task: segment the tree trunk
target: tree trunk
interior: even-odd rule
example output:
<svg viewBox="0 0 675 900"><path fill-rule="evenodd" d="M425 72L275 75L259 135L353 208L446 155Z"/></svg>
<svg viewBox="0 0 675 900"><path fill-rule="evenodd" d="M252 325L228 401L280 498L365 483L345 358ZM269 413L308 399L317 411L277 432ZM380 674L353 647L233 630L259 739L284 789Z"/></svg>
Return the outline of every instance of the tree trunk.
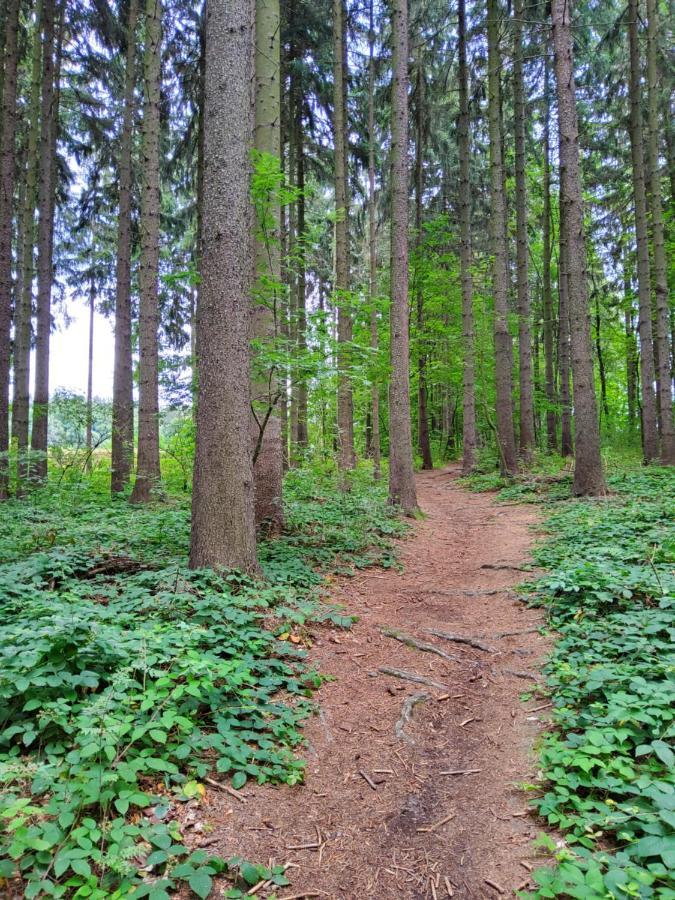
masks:
<svg viewBox="0 0 675 900"><path fill-rule="evenodd" d="M630 56L630 123L629 132L632 162L632 176L637 256L642 416L644 461L648 463L655 461L659 455L655 391L654 387L655 375L652 328L651 285L645 180L641 102L639 45L638 40L638 0L629 0L628 13L629 52Z"/></svg>
<svg viewBox="0 0 675 900"><path fill-rule="evenodd" d="M459 111L458 126L459 186L460 261L462 306L463 365L463 474L469 474L475 466L477 441L476 432L474 350L473 284L472 273L470 149L467 53L466 48L466 19L465 0L458 0L458 55Z"/></svg>
<svg viewBox="0 0 675 900"><path fill-rule="evenodd" d="M134 92L136 77L136 30L138 14L138 0L130 0L126 32L126 58L122 130L120 138L119 169L119 200L116 262L115 335L112 420L111 490L113 494L122 492L128 483L133 463L134 435L131 278L132 236L131 204L132 198L132 155L135 105Z"/></svg>
<svg viewBox="0 0 675 900"><path fill-rule="evenodd" d="M30 465L32 477L38 480L46 480L47 474L49 375L51 317L51 298L53 279L53 232L55 181L55 168L54 163L58 123L58 105L56 101L54 53L55 9L53 0L44 0L42 10L43 28L42 92L38 201L39 218L38 227L36 340L35 345L35 375L31 440L31 452L36 455Z"/></svg>
<svg viewBox="0 0 675 900"><path fill-rule="evenodd" d="M377 264L375 186L375 142L376 138L374 104L375 83L374 54L375 37L374 26L374 0L370 0L369 23L368 105L368 221L369 225L368 240L369 264L370 346L375 358L378 348L378 319L376 306L377 284ZM371 416L370 449L373 461L373 478L378 481L381 476L381 447L379 413L379 384L377 378L373 378L371 386Z"/></svg>
<svg viewBox="0 0 675 900"><path fill-rule="evenodd" d="M158 339L159 317L158 292L160 201L160 157L159 153L162 25L162 0L146 0L145 15L144 93L142 133L142 164L143 178L140 213L139 310L139 410L136 479L130 500L134 502L149 502L160 483L158 372Z"/></svg>
<svg viewBox="0 0 675 900"><path fill-rule="evenodd" d="M414 515L418 509L413 469L412 438L410 416L408 267L408 17L407 0L392 0L392 67L393 71L391 123L391 286L390 341L391 367L389 398L389 442L390 446L389 471L389 501L401 507L405 514Z"/></svg>
<svg viewBox="0 0 675 900"><path fill-rule="evenodd" d="M335 166L335 290L338 309L338 409L337 413L338 437L338 464L342 471L353 469L355 465L353 417L353 397L350 373L351 355L349 345L352 339L352 323L349 294L350 288L349 239L349 208L347 116L346 98L348 73L346 15L344 0L333 0L334 81L334 100L333 123Z"/></svg>
<svg viewBox="0 0 675 900"><path fill-rule="evenodd" d="M27 461L25 457L29 439L30 351L31 347L35 233L35 213L38 196L38 143L40 128L41 57L41 3L37 4L36 21L32 47L30 114L26 157L27 161L24 200L21 212L23 219L21 256L22 260L21 289L15 309L15 334L13 380L12 434L17 446L17 496L22 492L22 485L27 473Z"/></svg>
<svg viewBox="0 0 675 900"><path fill-rule="evenodd" d="M88 350L87 386L86 403L86 435L85 444L86 448L85 471L90 472L92 467L93 437L93 376L94 354L94 331L95 309L95 296L96 292L94 279L92 274L89 297L89 317ZM93 259L94 248L92 245L92 263Z"/></svg>
<svg viewBox="0 0 675 900"><path fill-rule="evenodd" d="M633 321L633 294L631 280L631 272L628 262L628 250L624 245L622 257L624 297L624 317L625 337L626 381L628 424L631 435L635 432L637 403L637 381L636 377L637 351Z"/></svg>
<svg viewBox="0 0 675 900"><path fill-rule="evenodd" d="M530 301L528 275L527 194L526 177L526 144L525 127L526 113L522 36L524 12L524 0L515 0L513 26L514 42L513 85L515 149L516 231L517 296L519 337L519 359L520 417L519 450L525 460L531 460L535 444L530 315Z"/></svg>
<svg viewBox="0 0 675 900"><path fill-rule="evenodd" d="M564 223L564 215L562 205L561 208L560 226L559 267L558 276L559 286L559 342L558 346L560 389L561 427L561 456L566 457L573 455L572 414L570 375L571 363L570 333L569 284L567 260L567 247L563 239Z"/></svg>
<svg viewBox="0 0 675 900"><path fill-rule="evenodd" d="M488 0L488 82L491 191L491 238L493 258L493 278L495 364L497 437L502 475L515 475L518 470L518 465L513 423L512 392L512 341L508 321L508 261L507 226L502 149L501 102L501 57L499 45L500 20L497 0Z"/></svg>
<svg viewBox="0 0 675 900"><path fill-rule="evenodd" d="M545 393L547 405L546 418L547 446L549 450L555 450L557 445L557 434L555 404L556 400L554 365L554 329L551 281L551 264L552 252L551 229L550 178L550 100L549 77L549 58L545 55L544 90L544 100L545 104L543 144L543 221L542 225L543 247L543 316L545 375Z"/></svg>
<svg viewBox="0 0 675 900"><path fill-rule="evenodd" d="M19 7L18 0L9 0L6 7L2 105L2 129L0 137L0 499L5 499L8 490L9 400L10 335L12 316L12 231L16 152L15 146L17 69L18 63L18 23Z"/></svg>
<svg viewBox="0 0 675 900"><path fill-rule="evenodd" d="M601 395L601 414L605 414L605 419L609 420L609 410L607 396L607 386L606 373L603 353L602 349L601 330L601 316L599 292L595 291L595 332L596 352L598 363L598 373L600 381Z"/></svg>
<svg viewBox="0 0 675 900"><path fill-rule="evenodd" d="M553 35L559 116L561 204L564 209L565 228L560 231L567 253L569 309L574 400L576 453L573 490L576 495L593 495L605 493L605 486L600 449L600 442L594 381L586 275L586 256L579 156L578 125L573 67L570 0L552 0Z"/></svg>
<svg viewBox="0 0 675 900"><path fill-rule="evenodd" d="M193 488L190 567L231 567L250 572L257 569L255 538L255 506L250 429L251 403L250 368L250 331L251 293L254 278L250 237L253 218L250 200L250 150L253 144L254 0L233 4L223 0L209 0L206 13L206 60L204 133L205 147L202 276L197 332L198 402Z"/></svg>
<svg viewBox="0 0 675 900"><path fill-rule="evenodd" d="M296 155L296 185L298 190L297 211L297 270L296 293L297 335L297 348L301 361L307 349L306 338L306 232L305 209L305 158L303 132L304 124L303 120L304 100L302 84L299 84L296 96L296 134L297 138ZM305 451L308 447L308 405L307 382L301 369L297 379L297 446L300 451Z"/></svg>
<svg viewBox="0 0 675 900"><path fill-rule="evenodd" d="M659 28L657 0L647 0L648 31L647 50L647 63L649 154L648 182L651 219L654 279L656 306L656 342L658 362L657 378L660 402L660 412L661 460L664 464L675 465L675 435L670 367L669 328L669 299L659 161L659 120L658 105L659 85L657 59L657 37Z"/></svg>
<svg viewBox="0 0 675 900"><path fill-rule="evenodd" d="M417 57L417 83L416 88L417 98L415 122L415 216L417 267L415 282L418 342L418 443L424 471L433 469L433 463L429 435L428 404L428 394L426 373L427 365L424 331L424 294L421 275L422 213L422 203L424 184L423 159L424 147L424 78L420 51Z"/></svg>

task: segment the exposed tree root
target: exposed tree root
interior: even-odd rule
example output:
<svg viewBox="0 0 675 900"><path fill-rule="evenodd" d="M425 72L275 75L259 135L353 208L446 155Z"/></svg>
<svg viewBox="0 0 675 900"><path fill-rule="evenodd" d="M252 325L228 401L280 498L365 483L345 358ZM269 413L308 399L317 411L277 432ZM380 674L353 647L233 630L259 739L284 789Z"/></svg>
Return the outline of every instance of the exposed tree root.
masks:
<svg viewBox="0 0 675 900"><path fill-rule="evenodd" d="M409 647L425 652L429 652L439 656L449 661L458 661L457 658L449 654L432 644L419 641L411 636L405 634L392 629L381 629L381 634L399 641Z"/></svg>
<svg viewBox="0 0 675 900"><path fill-rule="evenodd" d="M377 670L383 674L409 681L419 684L423 684L443 691L449 690L449 687L446 685L407 671L388 667L382 667Z"/></svg>
<svg viewBox="0 0 675 900"><path fill-rule="evenodd" d="M407 697L403 704L400 717L396 723L394 731L397 738L413 744L413 740L404 730L411 718L415 706L431 699L431 695L427 691L422 691Z"/></svg>
<svg viewBox="0 0 675 900"><path fill-rule="evenodd" d="M491 653L495 650L475 638L464 636L439 630L429 629L428 633L434 636L456 643L465 644L481 651Z"/></svg>

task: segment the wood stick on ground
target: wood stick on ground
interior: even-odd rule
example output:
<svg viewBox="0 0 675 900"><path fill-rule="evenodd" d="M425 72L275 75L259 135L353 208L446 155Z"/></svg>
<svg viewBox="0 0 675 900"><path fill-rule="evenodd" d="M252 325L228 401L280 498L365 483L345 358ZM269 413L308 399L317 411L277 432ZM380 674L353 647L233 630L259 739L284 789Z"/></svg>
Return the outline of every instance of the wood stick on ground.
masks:
<svg viewBox="0 0 675 900"><path fill-rule="evenodd" d="M450 821L455 818L456 813L451 813L432 825L419 827L415 830L419 833L429 833L434 831L446 824Z"/></svg>
<svg viewBox="0 0 675 900"><path fill-rule="evenodd" d="M524 630L508 631L499 633L493 636L493 639L502 639L506 637L524 635L538 633L540 632L540 628L543 627L543 622L541 626L530 628Z"/></svg>
<svg viewBox="0 0 675 900"><path fill-rule="evenodd" d="M448 898L454 897L454 892L449 879L446 875L444 878L444 882Z"/></svg>
<svg viewBox="0 0 675 900"><path fill-rule="evenodd" d="M484 879L484 882L495 890L500 894L505 894L506 892L502 886L495 882L489 879Z"/></svg>
<svg viewBox="0 0 675 900"><path fill-rule="evenodd" d="M383 674L431 687L445 691L449 689L447 685L440 683L408 671L387 667L382 667L377 670Z"/></svg>
<svg viewBox="0 0 675 900"><path fill-rule="evenodd" d="M410 720L415 706L431 699L431 695L427 692L419 692L406 698L403 704L400 717L396 723L394 731L397 738L412 743L412 738L405 733L405 727Z"/></svg>
<svg viewBox="0 0 675 900"><path fill-rule="evenodd" d="M377 791L377 786L367 774L364 770L360 769L359 768L358 773L366 782L370 786L372 790Z"/></svg>
<svg viewBox="0 0 675 900"><path fill-rule="evenodd" d="M519 678L531 680L538 683L540 679L535 675L529 672L517 670L507 669L503 669L502 672Z"/></svg>
<svg viewBox="0 0 675 900"><path fill-rule="evenodd" d="M414 649L435 654L449 661L458 661L457 658L449 654L432 644L418 641L416 638L393 629L385 628L380 631L385 636L390 637Z"/></svg>
<svg viewBox="0 0 675 900"><path fill-rule="evenodd" d="M488 570L509 570L523 572L530 571L522 566L505 563L501 563L493 564L489 563L485 563L480 566L481 569Z"/></svg>
<svg viewBox="0 0 675 900"><path fill-rule="evenodd" d="M220 790L235 798L240 802L245 804L247 802L246 798L234 789L209 777L205 777L204 780L207 784Z"/></svg>
<svg viewBox="0 0 675 900"><path fill-rule="evenodd" d="M456 634L434 629L428 629L428 633L434 636L453 642L467 645L484 652L494 652L493 648L472 637Z"/></svg>
<svg viewBox="0 0 675 900"><path fill-rule="evenodd" d="M467 769L465 770L457 770L441 771L439 774L442 776L449 776L468 775L480 773L483 769Z"/></svg>

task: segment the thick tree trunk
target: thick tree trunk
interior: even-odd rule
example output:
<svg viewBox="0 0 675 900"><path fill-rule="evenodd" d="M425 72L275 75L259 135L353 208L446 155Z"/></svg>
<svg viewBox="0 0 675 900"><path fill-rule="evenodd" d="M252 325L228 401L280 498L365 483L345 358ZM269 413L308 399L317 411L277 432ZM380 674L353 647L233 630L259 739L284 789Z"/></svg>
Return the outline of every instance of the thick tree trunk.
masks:
<svg viewBox="0 0 675 900"><path fill-rule="evenodd" d="M346 102L348 73L346 15L344 0L333 0L334 79L334 99L333 124L335 167L335 290L338 309L338 393L337 401L338 451L338 464L342 471L353 469L355 465L353 416L353 393L349 371L351 356L349 345L352 339L352 322L349 293L350 289L349 240L349 199L347 141L347 109Z"/></svg>
<svg viewBox="0 0 675 900"><path fill-rule="evenodd" d="M424 154L424 78L420 51L417 58L417 81L416 90L417 98L415 124L415 222L418 263L415 281L418 343L418 442L420 454L422 458L422 469L433 470L429 431L426 344L424 334L424 291L421 277L422 207L424 184L423 158Z"/></svg>
<svg viewBox="0 0 675 900"><path fill-rule="evenodd" d="M507 226L502 148L501 105L501 55L499 45L500 20L497 0L488 0L488 85L491 189L491 238L493 258L492 283L493 287L497 435L501 472L506 475L515 475L518 470L518 465L513 423L512 382L513 350L508 321L508 259Z"/></svg>
<svg viewBox="0 0 675 900"><path fill-rule="evenodd" d="M637 380L636 376L637 356L637 349L633 319L633 294L631 280L631 271L628 261L628 251L624 245L622 257L624 300L624 320L625 336L626 382L628 425L631 434L635 432L637 403Z"/></svg>
<svg viewBox="0 0 675 900"><path fill-rule="evenodd" d="M38 150L41 84L41 3L38 3L32 49L30 115L26 155L27 161L24 200L21 212L23 219L21 257L22 261L21 288L15 310L15 338L13 368L12 434L17 446L17 494L22 493L22 484L27 474L27 462L25 458L29 437L30 351L31 347L35 236L35 213L37 202L39 156Z"/></svg>
<svg viewBox="0 0 675 900"><path fill-rule="evenodd" d="M647 0L648 31L647 52L648 119L649 133L649 159L648 182L651 219L656 315L656 341L658 364L657 379L659 394L659 419L661 442L661 460L664 464L675 465L675 429L673 419L673 407L670 366L669 329L669 299L659 161L659 115L658 111L659 85L657 58L657 37L659 29L657 0Z"/></svg>
<svg viewBox="0 0 675 900"><path fill-rule="evenodd" d="M551 280L551 260L552 256L550 186L550 108L549 63L548 56L545 56L544 89L544 100L545 106L544 117L543 152L543 220L542 227L543 249L543 279L542 291L545 373L545 393L547 405L546 420L547 446L549 450L555 450L557 443L557 431L555 406L556 398L554 366L554 328Z"/></svg>
<svg viewBox="0 0 675 900"><path fill-rule="evenodd" d="M162 0L145 0L144 95L142 133L142 155L143 177L140 216L140 251L139 274L140 305L139 312L139 410L136 479L130 500L134 502L149 502L160 483L158 372L159 299L158 294L160 216L160 158L159 154L162 22Z"/></svg>
<svg viewBox="0 0 675 900"><path fill-rule="evenodd" d="M392 67L393 71L391 137L391 285L390 336L391 371L389 397L390 456L389 461L389 501L401 507L406 514L413 515L418 509L413 467L411 422L410 416L408 267L408 17L407 0L392 0Z"/></svg>
<svg viewBox="0 0 675 900"><path fill-rule="evenodd" d="M519 450L524 459L530 460L535 444L530 313L530 299L528 277L527 192L526 179L526 142L525 129L526 113L522 35L524 12L524 0L515 0L513 26L514 41L513 84L515 151L516 229L517 297L519 336L519 407L520 417Z"/></svg>
<svg viewBox="0 0 675 900"><path fill-rule="evenodd" d="M569 283L567 257L567 246L563 239L564 223L564 214L561 207L559 259L558 275L559 285L559 336L558 347L560 390L561 424L561 456L566 457L573 455L572 412L570 377L571 362L569 294Z"/></svg>
<svg viewBox="0 0 675 900"><path fill-rule="evenodd" d="M576 456L573 490L576 495L596 495L606 492L601 458L590 334L590 322L586 278L586 255L579 155L578 125L573 67L570 0L552 0L553 34L559 117L561 204L564 209L565 228L561 230L561 239L565 244L567 255L569 309L574 400Z"/></svg>
<svg viewBox="0 0 675 900"><path fill-rule="evenodd" d="M55 70L54 49L55 13L54 0L44 0L42 9L43 27L42 92L38 198L39 221L38 228L36 341L35 342L35 375L31 440L31 453L36 454L31 463L31 476L38 480L45 480L47 475L49 376L51 317L51 299L53 279L53 230L55 187L55 158L58 122L58 89L55 90Z"/></svg>
<svg viewBox="0 0 675 900"><path fill-rule="evenodd" d="M12 231L16 152L15 148L17 69L18 65L18 25L19 5L18 0L8 0L5 21L5 40L3 66L2 129L0 136L0 499L6 498L8 489L9 407L10 336L12 317Z"/></svg>
<svg viewBox="0 0 675 900"><path fill-rule="evenodd" d="M131 211L132 189L132 155L135 105L134 92L136 77L136 30L138 14L138 0L129 0L126 34L126 58L123 117L119 159L119 199L116 261L115 335L112 419L111 491L115 494L123 491L128 483L133 463L134 435L132 332L131 283L132 231Z"/></svg>
<svg viewBox="0 0 675 900"><path fill-rule="evenodd" d="M301 360L307 348L306 337L307 320L306 315L306 242L305 200L305 159L303 129L304 96L301 83L296 98L296 133L297 137L296 158L296 185L298 190L297 211L297 269L296 292L297 338L297 349ZM307 383L303 373L297 378L297 446L300 451L305 451L308 447L308 402Z"/></svg>
<svg viewBox="0 0 675 900"><path fill-rule="evenodd" d="M378 319L376 306L377 284L377 262L375 188L375 142L376 138L375 125L374 99L375 89L374 48L375 43L374 20L374 0L370 0L368 90L368 215L369 229L368 233L370 326L370 346L375 356L378 349ZM377 378L373 378L371 386L371 425L369 446L373 461L373 478L378 481L381 476L381 447L379 413L379 384Z"/></svg>
<svg viewBox="0 0 675 900"><path fill-rule="evenodd" d="M92 467L93 437L93 377L94 355L94 337L95 303L96 290L94 280L92 275L89 297L89 316L88 349L87 385L86 402L86 431L85 444L86 450L85 471L90 472ZM92 246L92 261L94 249Z"/></svg>
<svg viewBox="0 0 675 900"><path fill-rule="evenodd" d="M628 21L630 68L630 123L629 132L632 162L632 176L637 257L642 415L643 435L643 453L646 464L655 461L659 454L655 389L654 391L655 374L652 327L651 286L643 143L638 32L638 0L629 0Z"/></svg>
<svg viewBox="0 0 675 900"><path fill-rule="evenodd" d="M197 356L199 389L192 506L191 567L226 567L256 571L255 506L250 430L251 402L250 373L250 324L253 271L250 236L253 219L250 198L250 150L253 143L253 95L254 0L233 4L223 0L209 0L206 13L206 63L204 131L205 147L202 278L198 315Z"/></svg>
<svg viewBox="0 0 675 900"><path fill-rule="evenodd" d="M283 461L281 422L279 415L279 371L254 360L252 386L253 408L252 432L254 443L254 468L256 524L264 523L269 530L278 531L283 523L282 495ZM256 150L272 157L280 164L281 147L280 12L278 0L256 0L255 69L255 105L254 140ZM279 248L280 206L273 198L265 213L268 220L266 233L256 241L257 299L253 309L253 336L264 349L273 347L280 332L281 302L281 261Z"/></svg>
<svg viewBox="0 0 675 900"><path fill-rule="evenodd" d="M471 218L470 151L467 51L466 46L466 19L465 0L458 0L458 55L459 111L458 126L459 186L460 263L462 303L463 371L463 472L468 475L475 467L477 440L476 433L473 300Z"/></svg>

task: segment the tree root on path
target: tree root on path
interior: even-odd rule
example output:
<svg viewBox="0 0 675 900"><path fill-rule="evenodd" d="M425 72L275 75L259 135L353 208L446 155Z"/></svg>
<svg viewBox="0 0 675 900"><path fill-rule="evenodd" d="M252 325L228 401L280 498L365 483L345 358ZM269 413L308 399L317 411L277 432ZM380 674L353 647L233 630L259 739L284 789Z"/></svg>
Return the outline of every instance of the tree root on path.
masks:
<svg viewBox="0 0 675 900"><path fill-rule="evenodd" d="M433 629L429 629L428 633L432 635L449 641L467 645L479 650L490 653L495 650L475 638L464 636Z"/></svg>
<svg viewBox="0 0 675 900"><path fill-rule="evenodd" d="M394 731L396 737L400 740L404 740L410 743L414 743L413 739L405 733L405 727L411 719L413 711L415 706L421 703L432 699L430 694L425 691L421 691L406 698L403 704L400 717L396 723Z"/></svg>
<svg viewBox="0 0 675 900"><path fill-rule="evenodd" d="M535 675L529 672L517 670L507 669L502 669L502 672L505 674L511 675L515 677L531 680L537 683L540 683L540 679Z"/></svg>
<svg viewBox="0 0 675 900"><path fill-rule="evenodd" d="M407 671L388 667L382 667L377 670L382 674L410 681L419 684L423 684L446 692L450 688L446 685Z"/></svg>
<svg viewBox="0 0 675 900"><path fill-rule="evenodd" d="M435 654L449 661L458 661L458 659L432 644L419 641L413 637L389 628L382 628L381 633L385 636L390 637L414 649Z"/></svg>

